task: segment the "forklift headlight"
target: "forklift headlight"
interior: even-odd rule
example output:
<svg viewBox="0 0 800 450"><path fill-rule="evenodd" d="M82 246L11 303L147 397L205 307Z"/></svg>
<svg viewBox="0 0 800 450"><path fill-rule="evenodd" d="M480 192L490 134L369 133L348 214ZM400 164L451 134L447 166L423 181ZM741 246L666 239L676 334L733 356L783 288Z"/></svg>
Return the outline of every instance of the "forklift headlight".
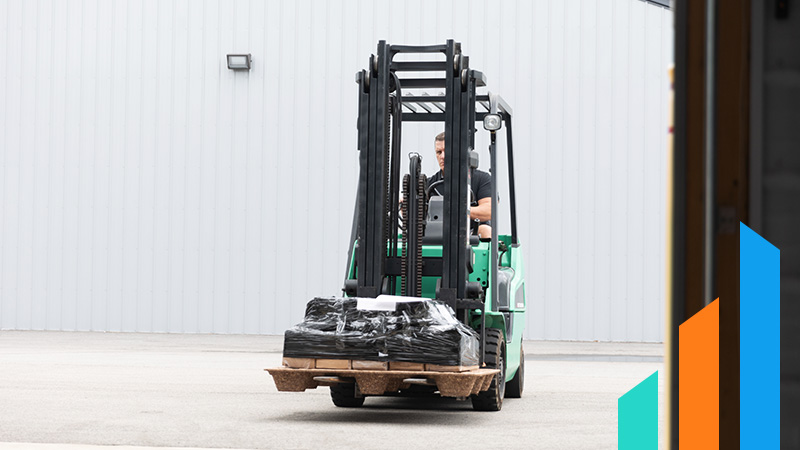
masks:
<svg viewBox="0 0 800 450"><path fill-rule="evenodd" d="M502 124L502 120L500 114L488 114L484 117L483 124L484 128L489 131L496 131L500 129Z"/></svg>

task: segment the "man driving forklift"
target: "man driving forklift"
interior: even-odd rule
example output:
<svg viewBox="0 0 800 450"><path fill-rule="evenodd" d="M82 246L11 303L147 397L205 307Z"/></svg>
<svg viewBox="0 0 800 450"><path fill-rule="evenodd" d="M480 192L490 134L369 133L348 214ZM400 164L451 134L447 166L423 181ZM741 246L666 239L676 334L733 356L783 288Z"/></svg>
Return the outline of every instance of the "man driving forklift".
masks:
<svg viewBox="0 0 800 450"><path fill-rule="evenodd" d="M471 178L471 189L470 226L472 234L476 234L482 239L491 239L491 175L478 169L474 169ZM443 189L445 153L445 133L443 132L435 136L435 154L440 170L428 179L429 194L432 196L443 195Z"/></svg>

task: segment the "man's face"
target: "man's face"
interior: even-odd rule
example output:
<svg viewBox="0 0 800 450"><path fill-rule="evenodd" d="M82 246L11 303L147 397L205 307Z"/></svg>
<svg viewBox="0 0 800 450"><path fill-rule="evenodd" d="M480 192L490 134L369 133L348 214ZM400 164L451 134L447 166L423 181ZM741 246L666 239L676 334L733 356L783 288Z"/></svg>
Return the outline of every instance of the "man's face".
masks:
<svg viewBox="0 0 800 450"><path fill-rule="evenodd" d="M445 149L445 145L444 141L435 141L435 152L438 164L442 172L444 173L444 167Z"/></svg>

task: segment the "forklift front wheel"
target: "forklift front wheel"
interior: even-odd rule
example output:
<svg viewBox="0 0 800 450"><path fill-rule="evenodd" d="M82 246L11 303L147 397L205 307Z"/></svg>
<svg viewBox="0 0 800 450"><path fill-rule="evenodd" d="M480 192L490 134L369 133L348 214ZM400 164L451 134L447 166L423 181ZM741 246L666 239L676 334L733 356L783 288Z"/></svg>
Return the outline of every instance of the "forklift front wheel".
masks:
<svg viewBox="0 0 800 450"><path fill-rule="evenodd" d="M503 398L505 394L505 341L502 330L490 328L486 330L485 354L484 361L488 369L499 369L500 371L492 380L489 389L471 397L474 410L481 411L499 411L502 407Z"/></svg>
<svg viewBox="0 0 800 450"><path fill-rule="evenodd" d="M340 383L335 385L330 386L331 397L334 404L338 407L359 407L363 405L364 401L364 397L355 397L355 383Z"/></svg>

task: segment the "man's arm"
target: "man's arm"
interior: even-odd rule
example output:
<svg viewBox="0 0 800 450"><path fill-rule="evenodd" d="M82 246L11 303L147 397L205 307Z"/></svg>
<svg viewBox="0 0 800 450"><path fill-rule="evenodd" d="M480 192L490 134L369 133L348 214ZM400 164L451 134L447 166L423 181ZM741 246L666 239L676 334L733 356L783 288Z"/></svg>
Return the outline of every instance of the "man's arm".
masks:
<svg viewBox="0 0 800 450"><path fill-rule="evenodd" d="M486 197L478 200L478 205L470 208L470 218L474 220L479 220L482 222L490 221L491 217L491 197Z"/></svg>
<svg viewBox="0 0 800 450"><path fill-rule="evenodd" d="M477 206L472 207L470 211L470 218L473 220L478 220L482 222L486 222L491 220L492 211L491 210L491 177L488 173L477 171L473 175L473 180L478 180L478 185L474 195L478 199ZM475 184L473 184L473 189L475 189Z"/></svg>

